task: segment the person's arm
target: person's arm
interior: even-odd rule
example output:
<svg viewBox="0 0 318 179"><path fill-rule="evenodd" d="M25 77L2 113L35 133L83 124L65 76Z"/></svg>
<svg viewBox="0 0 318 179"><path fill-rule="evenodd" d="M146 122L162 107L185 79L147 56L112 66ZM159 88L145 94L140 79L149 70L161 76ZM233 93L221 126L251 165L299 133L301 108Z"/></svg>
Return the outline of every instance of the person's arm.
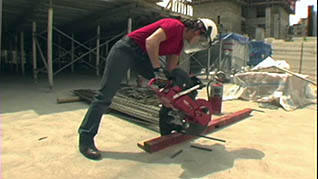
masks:
<svg viewBox="0 0 318 179"><path fill-rule="evenodd" d="M176 68L177 68L179 59L179 56L175 55L169 55L171 56L167 56L167 64L166 69L170 72Z"/></svg>
<svg viewBox="0 0 318 179"><path fill-rule="evenodd" d="M151 35L147 38L145 44L147 53L151 61L152 65L155 70L155 68L159 68L161 67L159 59L159 47L161 42L165 40L166 40L166 35L163 29L159 28Z"/></svg>

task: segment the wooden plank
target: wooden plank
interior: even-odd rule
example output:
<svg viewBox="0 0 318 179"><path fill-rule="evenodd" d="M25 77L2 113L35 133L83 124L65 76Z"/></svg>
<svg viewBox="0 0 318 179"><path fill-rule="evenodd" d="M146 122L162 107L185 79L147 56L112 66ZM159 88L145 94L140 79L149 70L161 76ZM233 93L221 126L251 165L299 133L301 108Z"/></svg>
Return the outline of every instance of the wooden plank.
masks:
<svg viewBox="0 0 318 179"><path fill-rule="evenodd" d="M181 133L176 133L169 135L165 136L161 136L144 142L144 150L149 153L153 153L161 150L174 145L184 142L191 139L195 138L194 136L179 134Z"/></svg>
<svg viewBox="0 0 318 179"><path fill-rule="evenodd" d="M198 137L189 135L185 135L178 133L174 133L166 136L161 136L137 144L140 148L149 153L153 153L161 150L174 145L193 139ZM214 132L216 129L230 125L249 116L253 109L249 108L247 108L233 113L213 120L209 123L208 127L205 132L202 133L204 134L208 134Z"/></svg>
<svg viewBox="0 0 318 179"><path fill-rule="evenodd" d="M249 108L247 108L242 110L241 110L227 115L213 120L210 122L207 129L204 133L205 134L207 134L213 132L213 130L233 124L233 123L243 119L249 116L253 109Z"/></svg>
<svg viewBox="0 0 318 179"><path fill-rule="evenodd" d="M143 150L145 150L144 145L144 143L143 142L139 142L138 141L137 146Z"/></svg>

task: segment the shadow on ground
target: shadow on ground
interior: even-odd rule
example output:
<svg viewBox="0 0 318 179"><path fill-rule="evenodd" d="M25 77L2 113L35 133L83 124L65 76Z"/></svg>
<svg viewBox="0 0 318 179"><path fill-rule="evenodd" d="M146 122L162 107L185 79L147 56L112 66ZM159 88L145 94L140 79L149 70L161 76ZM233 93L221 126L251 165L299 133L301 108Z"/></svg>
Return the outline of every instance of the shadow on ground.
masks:
<svg viewBox="0 0 318 179"><path fill-rule="evenodd" d="M195 178L200 178L213 173L233 168L235 161L243 159L248 160L261 160L265 155L263 152L255 149L243 148L236 150L230 151L226 150L225 146L220 144L215 144L211 146L205 146L213 150L211 152L207 151L203 151L195 149L188 147L184 147L183 152L178 155L174 158L170 158L175 152L168 151L159 152L155 154L141 153L117 152L106 151L102 151L102 156L106 159L108 158L122 160L131 160L151 164L153 163L158 164L180 164L184 171L179 177L184 179ZM169 154L167 153L172 152Z"/></svg>
<svg viewBox="0 0 318 179"><path fill-rule="evenodd" d="M100 79L100 77L98 77L92 73L87 74L83 73L76 73L72 74L60 74L54 77L54 86L50 90L48 81L47 76L43 75L39 76L37 83L34 82L33 78L29 76L23 77L15 75L0 75L0 114L11 113L23 111L33 110L39 115L56 113L63 112L80 109L87 109L88 107L87 103L83 102L78 102L61 104L57 104L57 98L64 97L69 97L73 96L72 90L77 89L85 88L89 88L93 89L98 87Z"/></svg>

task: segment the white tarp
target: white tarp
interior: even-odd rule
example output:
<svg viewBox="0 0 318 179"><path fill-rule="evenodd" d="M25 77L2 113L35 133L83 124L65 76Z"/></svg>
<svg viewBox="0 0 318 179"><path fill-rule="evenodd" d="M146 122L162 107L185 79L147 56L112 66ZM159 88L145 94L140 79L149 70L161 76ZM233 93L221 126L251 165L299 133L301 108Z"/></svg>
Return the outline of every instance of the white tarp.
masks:
<svg viewBox="0 0 318 179"><path fill-rule="evenodd" d="M289 70L290 68L289 64L284 60L274 60L273 58L269 57L268 57L265 59L253 68L251 69L254 71L262 71L262 69L266 69L266 70L270 67L276 66L284 69ZM276 71L274 72L279 72L276 68ZM267 72L269 72L268 70Z"/></svg>
<svg viewBox="0 0 318 179"><path fill-rule="evenodd" d="M313 91L310 87L308 82L306 81L286 73L281 73L263 72L248 72L236 74L233 79L235 86L225 93L224 98L225 100L230 99L241 99L254 101L259 102L263 102L281 105L285 110L290 111L306 105L315 103L317 102L315 93ZM265 65L268 71L269 64ZM274 64L278 65L276 62ZM287 67L286 65L283 66Z"/></svg>

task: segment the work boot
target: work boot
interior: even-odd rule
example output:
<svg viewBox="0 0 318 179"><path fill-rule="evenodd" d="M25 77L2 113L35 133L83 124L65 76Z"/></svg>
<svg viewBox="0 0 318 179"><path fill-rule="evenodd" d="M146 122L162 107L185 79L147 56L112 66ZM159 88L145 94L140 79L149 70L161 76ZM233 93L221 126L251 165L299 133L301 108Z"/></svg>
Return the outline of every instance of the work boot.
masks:
<svg viewBox="0 0 318 179"><path fill-rule="evenodd" d="M95 146L93 138L84 135L80 135L79 140L79 151L86 157L93 160L100 160L101 158L101 154Z"/></svg>
<svg viewBox="0 0 318 179"><path fill-rule="evenodd" d="M79 146L79 151L86 157L93 160L101 160L101 154L95 146Z"/></svg>

